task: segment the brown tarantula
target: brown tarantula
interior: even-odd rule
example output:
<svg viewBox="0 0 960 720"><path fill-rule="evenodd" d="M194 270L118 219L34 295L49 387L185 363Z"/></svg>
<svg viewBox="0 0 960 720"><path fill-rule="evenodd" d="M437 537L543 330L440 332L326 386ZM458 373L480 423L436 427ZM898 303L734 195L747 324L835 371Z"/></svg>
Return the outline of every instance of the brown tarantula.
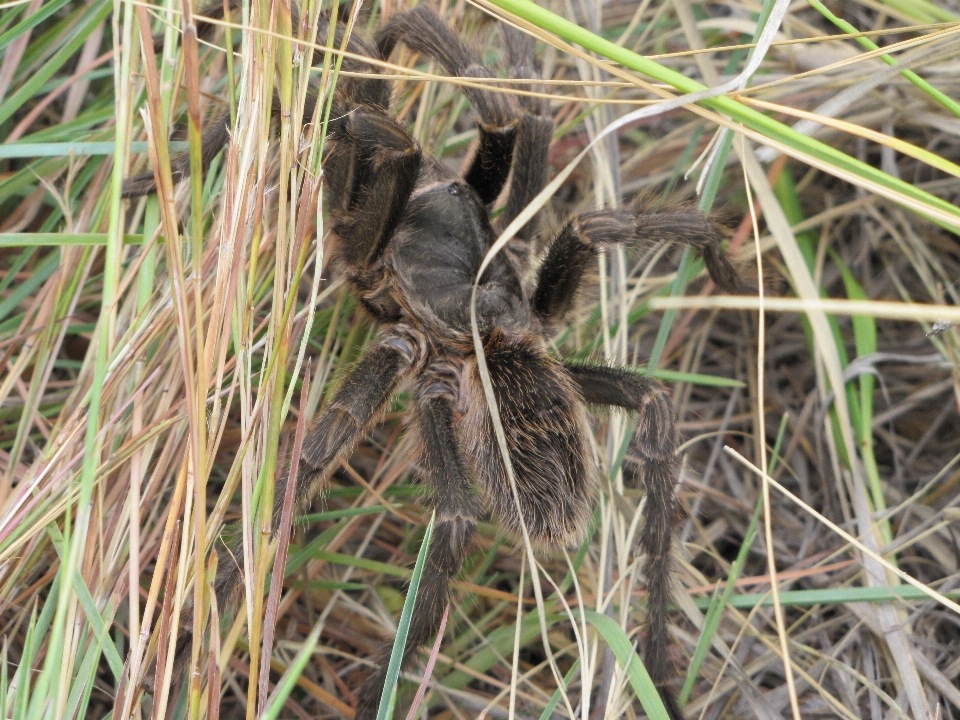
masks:
<svg viewBox="0 0 960 720"><path fill-rule="evenodd" d="M476 274L499 229L507 226L545 185L553 123L539 99L464 87L477 116L479 140L457 176L423 151L390 113L390 87L383 80L350 78L341 83L334 100L330 136L332 147L323 163L333 222L329 238L335 256L363 305L382 326L378 338L356 363L310 427L303 444L296 495L302 505L314 488L346 460L404 382L413 390L407 423L418 439L420 472L431 489L437 519L404 655L410 656L437 634L452 580L461 569L477 522L486 512L515 536L521 534L520 514L532 540L540 546L573 546L585 540L600 482L589 440L586 404L616 406L639 413L627 467L646 492L645 519L640 541L650 605L643 659L673 719L682 717L667 684L671 676L667 619L672 538L677 515L675 492L677 437L672 407L660 383L633 370L596 363L565 362L551 354L545 334L561 325L600 247L654 241L680 241L698 249L713 280L724 290L737 286L737 274L719 250L717 234L708 219L691 209L658 209L645 205L586 213L567 220L537 267L528 273L536 222L526 223L507 252L495 257L478 284L476 310L485 358L514 469L520 506L516 507L484 394L471 330L470 301ZM352 52L385 60L399 42L442 65L449 76L488 78L493 73L474 59L454 32L430 10L421 6L392 17L371 45L355 37L349 42ZM512 76L536 81L531 40L515 30L503 32ZM357 719L375 718L386 674L389 646L358 692ZM204 134L204 165L228 142L226 115ZM217 591L223 599L241 585L237 564L225 557ZM128 180L128 197L153 191L151 174ZM496 223L490 221L490 209L507 187L505 206ZM187 159L175 160L175 178L188 172Z"/></svg>

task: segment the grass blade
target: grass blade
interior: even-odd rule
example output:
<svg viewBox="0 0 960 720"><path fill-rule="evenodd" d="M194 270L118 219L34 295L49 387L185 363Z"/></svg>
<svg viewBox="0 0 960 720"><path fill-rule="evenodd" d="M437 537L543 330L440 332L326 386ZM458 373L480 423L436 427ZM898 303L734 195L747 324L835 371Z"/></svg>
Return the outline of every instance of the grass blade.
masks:
<svg viewBox="0 0 960 720"><path fill-rule="evenodd" d="M619 625L612 619L598 612L588 610L583 613L588 622L598 630L616 657L620 667L624 669L635 692L650 720L669 720L669 717L661 699L659 693L635 648Z"/></svg>
<svg viewBox="0 0 960 720"><path fill-rule="evenodd" d="M408 631L415 607L417 593L431 542L435 521L435 513L431 518L426 530L423 541L415 566L401 614L391 655L389 660L385 682L377 715L377 720L386 720L391 717L396 695L398 678L404 653Z"/></svg>

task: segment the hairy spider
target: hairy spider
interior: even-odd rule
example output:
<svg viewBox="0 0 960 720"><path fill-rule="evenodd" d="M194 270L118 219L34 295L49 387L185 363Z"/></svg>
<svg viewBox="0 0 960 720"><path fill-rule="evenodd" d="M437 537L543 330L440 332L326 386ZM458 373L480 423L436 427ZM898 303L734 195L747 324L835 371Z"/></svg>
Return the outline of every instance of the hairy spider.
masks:
<svg viewBox="0 0 960 720"><path fill-rule="evenodd" d="M517 508L483 390L471 329L470 303L475 277L500 228L506 227L545 185L553 124L541 100L464 86L476 114L479 138L458 176L425 153L390 113L390 87L382 81L349 79L337 91L330 137L332 148L323 163L332 216L329 242L357 297L381 326L378 337L351 369L305 435L295 491L301 505L352 452L404 383L413 391L406 422L417 438L419 469L431 489L437 520L404 653L408 657L437 634L452 580L461 569L477 521L487 513L517 537L522 519L533 542L542 547L575 545L584 541L599 487L599 473L588 440L587 404L618 406L638 413L627 465L629 479L642 485L647 499L640 541L650 605L643 659L673 719L682 717L667 684L671 677L667 617L672 538L677 513L675 496L677 436L672 407L660 383L631 369L558 359L549 350L545 334L562 324L601 246L678 240L699 250L714 281L725 290L737 286L737 274L721 252L711 221L690 208L657 209L640 201L629 208L585 213L566 221L537 266L530 261L537 223L526 223L507 252L493 258L477 288L476 311L485 358L516 478ZM352 38L351 50L375 58L388 58L398 42L440 63L450 76L485 78L493 73L473 58L456 34L432 11L422 6L396 15L380 30L374 46ZM531 40L517 31L503 31L511 75L536 81ZM389 646L358 691L357 719L374 718L385 679ZM204 134L204 164L227 142L226 116ZM240 586L237 565L225 558L217 592L223 598ZM133 197L153 190L152 175L129 180L125 194ZM495 224L489 212L506 187L505 208ZM182 177L189 167L182 158L174 163L175 177Z"/></svg>

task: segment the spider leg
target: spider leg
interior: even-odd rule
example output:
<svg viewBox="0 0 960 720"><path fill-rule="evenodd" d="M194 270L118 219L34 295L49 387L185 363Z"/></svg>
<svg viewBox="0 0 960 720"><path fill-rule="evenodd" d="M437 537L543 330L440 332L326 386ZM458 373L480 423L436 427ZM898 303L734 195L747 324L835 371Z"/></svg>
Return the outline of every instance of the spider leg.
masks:
<svg viewBox="0 0 960 720"><path fill-rule="evenodd" d="M485 205L494 202L500 194L507 181L518 132L517 114L503 93L490 92L476 87L466 86L462 88L478 116L479 141L465 162L464 179L477 193ZM398 42L403 42L411 49L439 62L448 75L466 78L493 78L493 72L470 53L455 32L432 10L423 4L413 9L394 16L382 29L376 38L381 57L388 58Z"/></svg>
<svg viewBox="0 0 960 720"><path fill-rule="evenodd" d="M303 442L300 465L294 495L296 504L301 507L341 461L352 454L364 431L381 412L402 379L411 367L413 351L408 342L402 338L388 336L367 351L352 369L321 413L313 422ZM218 547L219 560L215 588L218 606L222 609L233 605L239 596L243 581L238 559L243 557L242 540ZM192 628L192 607L186 607L180 625L182 631L176 645L173 675L179 681L186 677L193 638L187 629ZM283 502L289 477L282 477L277 480L272 522L274 532L279 530Z"/></svg>
<svg viewBox="0 0 960 720"><path fill-rule="evenodd" d="M640 412L631 448L646 494L643 528L641 532L640 545L646 556L644 571L648 592L648 632L643 651L644 663L657 688L672 720L679 720L683 717L668 686L672 665L668 656L669 638L667 612L670 595L671 545L676 523L676 455L678 440L673 411L661 383L625 369L606 366L567 363L566 368L588 403L616 406Z"/></svg>
<svg viewBox="0 0 960 720"><path fill-rule="evenodd" d="M584 214L567 221L551 245L538 271L537 283L532 298L532 309L544 322L561 321L573 306L577 291L595 256L599 245L633 240L636 233L636 222L633 214L625 210L611 210Z"/></svg>
<svg viewBox="0 0 960 720"><path fill-rule="evenodd" d="M436 524L421 579L416 603L403 654L405 664L419 648L429 643L437 634L449 597L449 583L459 572L467 552L481 506L471 486L465 462L454 427L453 401L441 389L422 385L417 397L415 420L421 445L420 465L424 478L432 487L433 500L436 510ZM376 716L385 681L392 644L384 647L377 664L359 688L356 720L372 720Z"/></svg>
<svg viewBox="0 0 960 720"><path fill-rule="evenodd" d="M439 62L449 75L466 78L489 78L493 75L491 70L479 62L467 49L455 32L431 9L423 4L415 8L395 15L377 34L376 43L381 57L388 58L398 42L403 42L411 49ZM513 114L503 94L490 92L466 85L463 89L484 125L503 126L510 124Z"/></svg>
<svg viewBox="0 0 960 720"><path fill-rule="evenodd" d="M203 130L201 137L201 162L202 174L205 175L210 165L219 152L228 144L230 137L230 114L228 110L219 115L216 120ZM123 183L121 190L121 198L137 198L157 191L154 170L149 170L127 179ZM173 182L176 183L188 176L190 168L190 154L186 152L174 156L170 162Z"/></svg>
<svg viewBox="0 0 960 720"><path fill-rule="evenodd" d="M390 96L389 86L384 81L342 76L337 83L331 117L336 117L359 105L369 105L385 109L389 108ZM228 108L203 130L201 137L201 168L204 176L215 157L230 142L230 112ZM209 40L218 26L214 21L224 19L224 3L215 2L196 15L197 34L200 39ZM122 185L121 198L135 198L155 192L156 186L154 172L149 170L127 179ZM355 32L348 38L347 51L355 55L379 59L379 55L375 46ZM190 171L189 151L175 156L171 159L172 178L175 183L187 177ZM319 100L315 90L307 94L302 117L309 123L313 117ZM354 58L344 58L342 70L354 72L371 71L371 66ZM316 41L318 45L326 45L330 19L322 16L318 22ZM334 47L342 47L346 26L338 22L335 28ZM279 118L281 114L280 92L274 92L271 118ZM293 4L291 22L295 34L300 23L298 9ZM162 52L164 39L162 34L154 38L154 52ZM322 62L323 52L314 52L314 65ZM240 10L240 0L230 0L231 10Z"/></svg>
<svg viewBox="0 0 960 720"><path fill-rule="evenodd" d="M553 120L549 117L524 114L519 118L513 161L513 174L504 211L500 218L498 226L501 230L507 227L546 185L549 165L548 152L553 136ZM535 233L536 223L531 220L520 229L515 237L523 241L529 241Z"/></svg>
<svg viewBox="0 0 960 720"><path fill-rule="evenodd" d="M484 204L488 205L496 201L507 182L518 131L517 122L502 126L488 126L478 123L479 139L465 161L464 179L477 193Z"/></svg>
<svg viewBox="0 0 960 720"><path fill-rule="evenodd" d="M719 248L719 237L710 220L700 212L689 208L654 208L641 201L631 209L611 209L582 214L567 221L550 247L539 269L532 304L535 313L546 323L561 321L573 306L577 291L600 246L624 243L680 242L692 246L704 258L710 278L723 290L734 291L739 285L738 273Z"/></svg>
<svg viewBox="0 0 960 720"><path fill-rule="evenodd" d="M352 368L318 417L313 421L304 438L294 494L296 506L301 507L310 499L330 472L353 453L365 430L381 413L400 382L410 368L413 351L405 339L387 336L368 350ZM242 585L240 569L234 558L242 557L242 547L234 547L230 557L221 555L215 589L220 607L226 607L235 598ZM274 496L273 527L276 532L279 528L282 506L289 477L278 478Z"/></svg>
<svg viewBox="0 0 960 720"><path fill-rule="evenodd" d="M371 106L361 106L340 120L335 146L326 159L324 167L333 196L333 208L336 214L333 231L339 237L338 252L350 266L362 269L380 257L397 226L406 207L419 173L422 157L419 147L404 129L384 112Z"/></svg>
<svg viewBox="0 0 960 720"><path fill-rule="evenodd" d="M513 156L513 173L503 213L499 220L498 226L501 230L507 227L546 185L549 166L548 153L553 137L553 120L547 113L548 108L544 99L527 95L516 95L515 99L523 111L518 120L517 135ZM540 79L540 73L535 64L533 38L517 29L503 25L503 32L512 78ZM516 238L524 244L533 237L537 224L531 220L518 231ZM543 92L543 87L534 83L515 86L520 90L529 91L538 90Z"/></svg>
<svg viewBox="0 0 960 720"><path fill-rule="evenodd" d="M643 244L662 243L681 243L693 248L703 260L711 279L723 292L737 292L742 288L740 274L723 253L720 246L720 238L715 225L708 217L694 207L688 205L664 206L645 195L640 195L634 201L631 208L637 217L638 238Z"/></svg>

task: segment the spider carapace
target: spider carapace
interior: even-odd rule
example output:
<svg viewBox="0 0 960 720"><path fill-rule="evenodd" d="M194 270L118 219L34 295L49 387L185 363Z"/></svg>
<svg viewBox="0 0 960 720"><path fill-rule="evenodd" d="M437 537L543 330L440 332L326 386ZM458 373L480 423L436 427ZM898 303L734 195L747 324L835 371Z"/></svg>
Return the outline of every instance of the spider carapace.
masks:
<svg viewBox="0 0 960 720"><path fill-rule="evenodd" d="M549 351L545 333L562 324L601 246L680 241L698 249L713 280L725 290L737 286L737 274L719 250L718 238L710 221L690 208L657 208L641 202L630 208L589 212L567 220L537 265L531 261L537 222L528 222L488 267L477 289L476 314L486 361L515 476L519 509L499 450L472 340L470 298L480 263L498 235L545 185L553 124L542 101L531 95L504 94L468 84L463 88L476 113L479 139L458 175L425 153L390 113L390 88L383 80L347 78L335 94L329 153L323 163L332 222L328 243L362 303L382 326L377 339L354 365L310 427L303 444L296 494L301 505L350 454L402 384L412 390L407 427L417 436L418 466L436 511L436 524L406 645L405 657L433 640L449 597L449 584L462 568L476 523L487 514L518 538L522 519L533 542L540 548L577 545L585 538L599 486L599 472L588 439L587 404L618 406L638 413L625 475L645 489L645 515L640 541L650 605L643 659L673 719L682 717L672 696L667 617L672 535L674 531L677 435L672 407L660 383L634 370L594 363L564 362ZM397 15L382 28L374 45L353 36L350 50L374 58L388 58L398 41L440 64L450 76L486 79L494 74L473 58L457 35L433 11L421 6ZM503 30L504 46L512 77L536 80L531 39L514 30ZM375 718L386 674L389 645L358 691L357 719ZM228 141L226 114L203 135L205 163ZM224 600L241 586L236 563L224 557L217 593ZM133 197L153 190L152 175L129 180L126 192ZM503 194L503 210L494 225L489 212ZM173 163L176 176L183 177L189 166L182 159Z"/></svg>

